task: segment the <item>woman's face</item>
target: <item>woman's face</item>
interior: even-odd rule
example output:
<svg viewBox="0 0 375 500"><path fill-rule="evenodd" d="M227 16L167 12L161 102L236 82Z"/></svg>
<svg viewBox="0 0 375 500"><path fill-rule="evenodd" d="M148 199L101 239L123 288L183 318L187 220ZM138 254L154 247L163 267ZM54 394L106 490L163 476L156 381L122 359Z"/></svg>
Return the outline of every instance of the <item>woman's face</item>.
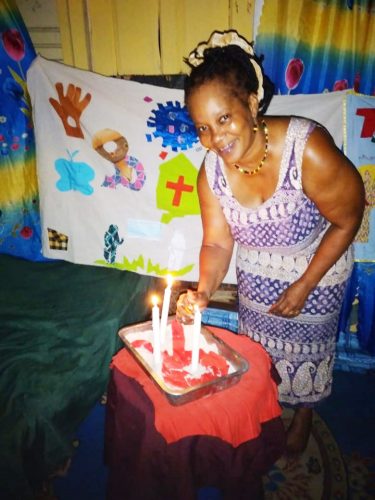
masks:
<svg viewBox="0 0 375 500"><path fill-rule="evenodd" d="M196 127L200 141L204 147L214 151L223 158L224 162L228 165L240 162L252 161L249 151L254 141L253 127L257 112L257 98L251 93L247 104L231 93L230 88L222 82L214 80L203 84L190 94L187 105L191 117Z"/></svg>

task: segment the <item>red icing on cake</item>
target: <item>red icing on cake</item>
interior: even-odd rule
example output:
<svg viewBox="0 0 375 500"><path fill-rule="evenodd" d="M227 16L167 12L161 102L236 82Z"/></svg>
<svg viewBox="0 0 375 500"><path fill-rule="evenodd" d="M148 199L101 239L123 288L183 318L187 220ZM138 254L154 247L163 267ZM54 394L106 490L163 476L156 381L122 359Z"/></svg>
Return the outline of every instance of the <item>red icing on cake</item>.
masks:
<svg viewBox="0 0 375 500"><path fill-rule="evenodd" d="M185 350L185 338L183 325L176 320L171 323L172 331L172 337L173 353L171 356L166 350L162 355L162 375L165 383L172 386L183 389L208 382L214 379L227 375L229 370L229 365L224 357L214 351L206 352L200 348L199 357L199 362L203 372L199 375L193 376L190 371L192 352ZM144 348L151 352L154 352L151 343L145 340L139 339L132 342L132 347L137 348Z"/></svg>
<svg viewBox="0 0 375 500"><path fill-rule="evenodd" d="M153 348L152 344L148 341L141 339L139 339L132 342L132 346L136 349L142 347L143 347L149 351L149 352L153 353Z"/></svg>

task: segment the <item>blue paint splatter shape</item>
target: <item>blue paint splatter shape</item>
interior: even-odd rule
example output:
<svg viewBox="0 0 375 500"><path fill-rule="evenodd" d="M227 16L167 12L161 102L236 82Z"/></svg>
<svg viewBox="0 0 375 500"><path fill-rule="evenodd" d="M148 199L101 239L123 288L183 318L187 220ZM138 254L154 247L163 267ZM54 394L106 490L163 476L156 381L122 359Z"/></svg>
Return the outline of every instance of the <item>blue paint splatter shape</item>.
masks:
<svg viewBox="0 0 375 500"><path fill-rule="evenodd" d="M72 190L74 191L78 191L85 195L91 195L94 191L93 187L89 184L95 177L95 173L93 168L87 164L82 162L75 162L73 158L77 155L78 150L71 153L67 150L69 159L65 159L61 158L55 161L55 168L61 177L56 184L57 189L63 192Z"/></svg>
<svg viewBox="0 0 375 500"><path fill-rule="evenodd" d="M153 133L154 138L161 137L163 141L162 144L163 147L170 147L174 151L185 150L190 148L199 141L195 127L188 113L186 106L182 107L179 101L167 101L165 105L157 103L158 109L151 110L154 116L149 118L146 126L157 129Z"/></svg>

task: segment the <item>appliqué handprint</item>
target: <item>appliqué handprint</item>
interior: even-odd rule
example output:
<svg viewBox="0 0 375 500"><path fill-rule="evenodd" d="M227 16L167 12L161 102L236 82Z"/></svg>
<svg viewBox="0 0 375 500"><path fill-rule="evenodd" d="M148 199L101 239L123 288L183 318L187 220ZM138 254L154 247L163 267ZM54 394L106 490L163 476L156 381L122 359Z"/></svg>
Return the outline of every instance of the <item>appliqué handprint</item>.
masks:
<svg viewBox="0 0 375 500"><path fill-rule="evenodd" d="M87 93L81 100L82 89L71 84L69 84L65 96L64 93L63 84L59 81L55 86L58 96L58 100L50 97L49 101L62 121L65 131L68 136L79 138L85 138L81 127L80 120L83 110L87 107L91 100L91 94Z"/></svg>

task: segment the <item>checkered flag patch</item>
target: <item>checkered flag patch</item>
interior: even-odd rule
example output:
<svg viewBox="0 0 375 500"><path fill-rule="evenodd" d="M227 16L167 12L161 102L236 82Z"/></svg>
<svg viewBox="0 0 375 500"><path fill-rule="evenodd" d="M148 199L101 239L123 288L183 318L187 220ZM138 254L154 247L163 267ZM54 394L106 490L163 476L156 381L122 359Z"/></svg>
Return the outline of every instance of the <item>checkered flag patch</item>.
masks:
<svg viewBox="0 0 375 500"><path fill-rule="evenodd" d="M48 229L49 245L50 249L57 250L62 250L67 251L68 247L68 236L53 229L49 228Z"/></svg>

